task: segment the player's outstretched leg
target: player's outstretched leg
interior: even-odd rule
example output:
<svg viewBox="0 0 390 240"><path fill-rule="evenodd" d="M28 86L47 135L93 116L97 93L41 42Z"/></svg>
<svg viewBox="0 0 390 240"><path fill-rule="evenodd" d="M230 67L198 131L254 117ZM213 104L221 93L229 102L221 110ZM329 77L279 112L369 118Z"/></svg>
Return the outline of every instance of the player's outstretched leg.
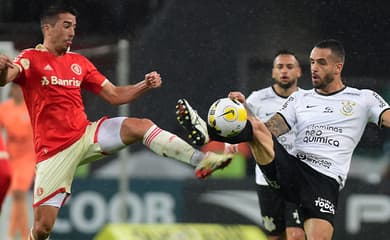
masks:
<svg viewBox="0 0 390 240"><path fill-rule="evenodd" d="M189 104L185 99L179 99L176 106L176 112L177 120L181 126L183 126L188 132L188 138L190 139L191 143L196 145L201 146L209 142L209 137L207 128L207 124L197 113Z"/></svg>
<svg viewBox="0 0 390 240"><path fill-rule="evenodd" d="M233 158L233 154L218 154L211 152L207 152L205 156L197 166L195 170L196 177L200 179L204 179L210 175L215 171L219 169L223 169L225 167L230 163Z"/></svg>
<svg viewBox="0 0 390 240"><path fill-rule="evenodd" d="M152 125L143 136L143 144L157 154L189 164L195 167L195 174L198 178L203 179L207 177L217 170L223 168L229 164L233 158L233 154L219 154L211 152L203 153L182 139L173 134L154 125ZM134 125L130 123L129 125Z"/></svg>

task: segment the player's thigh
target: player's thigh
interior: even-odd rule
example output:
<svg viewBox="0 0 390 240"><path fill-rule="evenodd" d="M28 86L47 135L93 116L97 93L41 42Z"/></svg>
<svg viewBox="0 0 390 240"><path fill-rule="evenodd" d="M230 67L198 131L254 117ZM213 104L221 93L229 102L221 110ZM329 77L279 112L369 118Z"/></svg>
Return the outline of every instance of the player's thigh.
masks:
<svg viewBox="0 0 390 240"><path fill-rule="evenodd" d="M306 232L307 239L318 239L331 240L334 230L333 226L328 221L321 219L316 218L312 218L307 220L306 220L304 224L305 234Z"/></svg>
<svg viewBox="0 0 390 240"><path fill-rule="evenodd" d="M154 124L150 119L144 118L126 118L122 123L120 131L120 135L122 140L124 144L130 144L143 139L143 138L145 134Z"/></svg>
<svg viewBox="0 0 390 240"><path fill-rule="evenodd" d="M284 210L285 209L284 200L281 195L278 191L268 186L262 185L256 185L257 193L259 201L262 218L262 223L266 233L269 236L277 236L284 232L285 229Z"/></svg>

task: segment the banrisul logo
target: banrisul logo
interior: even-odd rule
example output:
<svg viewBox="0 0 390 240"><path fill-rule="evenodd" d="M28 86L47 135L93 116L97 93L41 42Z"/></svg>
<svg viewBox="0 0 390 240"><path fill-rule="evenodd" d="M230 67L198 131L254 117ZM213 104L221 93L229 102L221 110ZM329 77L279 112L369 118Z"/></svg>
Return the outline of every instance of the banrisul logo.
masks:
<svg viewBox="0 0 390 240"><path fill-rule="evenodd" d="M56 76L50 76L49 78L45 76L43 76L41 80L41 85L43 86L52 85L67 86L76 87L80 87L81 83L81 81L77 79L74 78L70 79L61 79Z"/></svg>
<svg viewBox="0 0 390 240"><path fill-rule="evenodd" d="M320 212L324 213L335 214L335 208L333 203L326 199L319 197L314 201L315 206L319 208Z"/></svg>

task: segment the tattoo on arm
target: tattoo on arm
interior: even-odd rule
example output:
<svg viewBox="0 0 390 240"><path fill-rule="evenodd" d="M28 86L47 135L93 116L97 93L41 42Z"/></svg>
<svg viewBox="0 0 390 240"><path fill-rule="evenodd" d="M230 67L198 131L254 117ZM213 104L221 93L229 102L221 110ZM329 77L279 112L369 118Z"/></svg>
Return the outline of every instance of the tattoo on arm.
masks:
<svg viewBox="0 0 390 240"><path fill-rule="evenodd" d="M278 113L273 116L266 122L265 123L266 126L271 132L274 136L278 137L290 131L289 127L282 116Z"/></svg>

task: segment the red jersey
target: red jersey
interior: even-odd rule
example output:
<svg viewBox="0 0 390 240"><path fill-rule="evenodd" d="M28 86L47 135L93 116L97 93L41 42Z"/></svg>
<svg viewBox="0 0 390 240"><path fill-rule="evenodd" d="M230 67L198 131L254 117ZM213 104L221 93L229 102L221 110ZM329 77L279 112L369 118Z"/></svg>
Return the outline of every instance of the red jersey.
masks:
<svg viewBox="0 0 390 240"><path fill-rule="evenodd" d="M22 88L26 105L28 109L33 130L35 150L37 154L37 161L39 162L52 156L68 147L79 139L84 133L89 121L85 112L81 94L81 88L84 88L94 93L99 93L106 79L86 57L76 53L68 52L61 56L56 56L48 51L44 46L40 44L34 49L26 49L13 61L20 67L20 74L14 82L18 83Z"/></svg>

